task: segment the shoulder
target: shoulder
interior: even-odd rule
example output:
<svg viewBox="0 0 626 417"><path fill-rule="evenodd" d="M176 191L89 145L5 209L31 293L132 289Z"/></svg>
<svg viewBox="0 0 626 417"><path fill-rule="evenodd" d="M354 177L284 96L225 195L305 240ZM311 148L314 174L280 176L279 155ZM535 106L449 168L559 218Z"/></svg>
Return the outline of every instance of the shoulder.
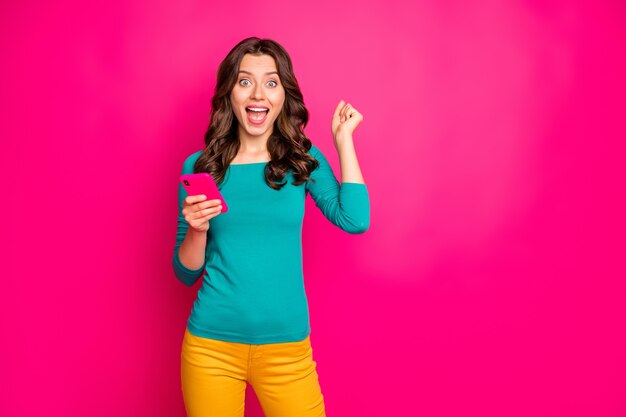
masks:
<svg viewBox="0 0 626 417"><path fill-rule="evenodd" d="M202 153L202 150L195 152L190 155L184 160L183 165L183 172L186 173L193 173L195 163Z"/></svg>
<svg viewBox="0 0 626 417"><path fill-rule="evenodd" d="M325 156L319 148L312 144L311 149L310 147L309 153L311 156L319 161L321 159L325 159Z"/></svg>
<svg viewBox="0 0 626 417"><path fill-rule="evenodd" d="M195 163L202 153L202 149L198 151L193 153L186 158L184 162L185 166L187 164L195 164Z"/></svg>
<svg viewBox="0 0 626 417"><path fill-rule="evenodd" d="M329 162L326 156L317 146L313 145L312 145L310 151L309 149L309 154L318 161L320 165L319 164L318 169L323 166L325 166L323 167L329 166Z"/></svg>

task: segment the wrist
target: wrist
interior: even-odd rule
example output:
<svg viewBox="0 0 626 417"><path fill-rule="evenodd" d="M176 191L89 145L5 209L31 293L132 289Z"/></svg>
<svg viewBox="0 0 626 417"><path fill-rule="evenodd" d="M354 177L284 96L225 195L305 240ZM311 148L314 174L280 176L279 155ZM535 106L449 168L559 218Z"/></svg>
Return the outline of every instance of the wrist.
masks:
<svg viewBox="0 0 626 417"><path fill-rule="evenodd" d="M206 237L207 231L199 231L190 226L189 227L187 231L187 234L191 240L195 241L198 240L206 239Z"/></svg>
<svg viewBox="0 0 626 417"><path fill-rule="evenodd" d="M345 134L337 134L334 139L335 145L338 151L340 151L344 149L351 150L349 149L354 149L354 144L353 139L351 134L347 133Z"/></svg>

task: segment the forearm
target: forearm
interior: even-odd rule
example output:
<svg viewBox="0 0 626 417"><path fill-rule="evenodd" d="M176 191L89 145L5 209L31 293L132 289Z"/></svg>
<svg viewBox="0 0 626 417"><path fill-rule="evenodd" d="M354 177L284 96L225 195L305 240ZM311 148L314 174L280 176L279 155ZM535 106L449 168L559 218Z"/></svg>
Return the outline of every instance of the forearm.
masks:
<svg viewBox="0 0 626 417"><path fill-rule="evenodd" d="M178 256L182 264L189 269L195 270L203 266L205 261L205 255L207 239L207 235L206 232L199 232L190 227L189 227L184 239L179 248Z"/></svg>
<svg viewBox="0 0 626 417"><path fill-rule="evenodd" d="M338 134L334 141L339 155L341 172L341 178L342 182L346 182L359 183L363 184L364 180L361 172L356 153L352 136L351 134Z"/></svg>

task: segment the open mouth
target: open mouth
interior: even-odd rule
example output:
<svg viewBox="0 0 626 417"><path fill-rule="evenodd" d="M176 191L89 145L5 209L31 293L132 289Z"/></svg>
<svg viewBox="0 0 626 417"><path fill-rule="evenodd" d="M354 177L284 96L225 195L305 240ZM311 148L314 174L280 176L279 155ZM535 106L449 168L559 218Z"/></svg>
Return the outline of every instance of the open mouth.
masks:
<svg viewBox="0 0 626 417"><path fill-rule="evenodd" d="M246 108L247 118L250 123L259 125L264 123L270 110L266 107L260 106L248 106Z"/></svg>

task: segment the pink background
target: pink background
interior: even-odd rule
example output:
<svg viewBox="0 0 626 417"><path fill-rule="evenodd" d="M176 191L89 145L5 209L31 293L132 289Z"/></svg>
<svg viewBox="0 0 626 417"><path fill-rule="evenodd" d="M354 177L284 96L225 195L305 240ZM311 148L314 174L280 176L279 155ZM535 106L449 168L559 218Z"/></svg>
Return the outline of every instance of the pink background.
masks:
<svg viewBox="0 0 626 417"><path fill-rule="evenodd" d="M304 229L305 279L310 303L313 347L329 416L626 416L625 145L626 6L623 1L546 1L310 2L185 2L111 1L107 6L74 1L51 2L35 1L3 2L0 8L0 121L4 247L2 252L0 416L183 416L184 411L180 386L180 347L186 321L198 287L187 288L175 279L170 264L175 235L177 178L185 157L202 148L217 65L238 41L251 35L276 39L290 52L311 118L307 133L340 173L329 129L335 103L345 98L365 115L354 137L372 203L372 225L364 235L347 235L331 225L308 199ZM248 390L246 416L262 416L256 397Z"/></svg>

